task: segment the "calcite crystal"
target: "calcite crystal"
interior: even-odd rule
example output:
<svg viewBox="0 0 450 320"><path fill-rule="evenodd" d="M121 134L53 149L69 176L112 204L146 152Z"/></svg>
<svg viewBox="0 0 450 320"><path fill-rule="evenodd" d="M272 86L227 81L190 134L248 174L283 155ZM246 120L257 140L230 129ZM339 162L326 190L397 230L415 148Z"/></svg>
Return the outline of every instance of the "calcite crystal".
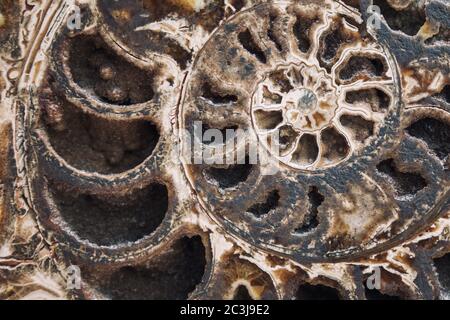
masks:
<svg viewBox="0 0 450 320"><path fill-rule="evenodd" d="M244 0L140 1L75 0L1 1L0 5L0 299L450 299L450 5L444 0L303 0L281 1ZM214 155L215 161L199 156ZM257 157L251 152L258 145Z"/></svg>

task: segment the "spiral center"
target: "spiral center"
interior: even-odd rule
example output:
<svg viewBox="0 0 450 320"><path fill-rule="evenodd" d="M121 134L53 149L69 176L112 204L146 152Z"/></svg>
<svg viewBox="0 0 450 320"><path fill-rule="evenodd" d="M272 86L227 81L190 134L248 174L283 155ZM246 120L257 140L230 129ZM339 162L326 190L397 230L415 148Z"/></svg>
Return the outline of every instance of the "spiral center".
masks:
<svg viewBox="0 0 450 320"><path fill-rule="evenodd" d="M317 100L317 96L309 89L303 88L298 91L297 109L303 114L307 114L311 112L316 108L318 99Z"/></svg>

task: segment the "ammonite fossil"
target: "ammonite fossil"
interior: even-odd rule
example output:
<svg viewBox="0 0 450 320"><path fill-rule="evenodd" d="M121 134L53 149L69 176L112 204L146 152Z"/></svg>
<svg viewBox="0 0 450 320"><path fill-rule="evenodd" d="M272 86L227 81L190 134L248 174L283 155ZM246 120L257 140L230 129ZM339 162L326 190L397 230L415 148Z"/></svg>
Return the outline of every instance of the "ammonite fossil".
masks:
<svg viewBox="0 0 450 320"><path fill-rule="evenodd" d="M450 4L442 0L303 0L281 1L241 0L120 0L1 1L0 5L0 193L0 299L300 299L449 299L450 291ZM205 153L214 154L216 162L203 158Z"/></svg>

